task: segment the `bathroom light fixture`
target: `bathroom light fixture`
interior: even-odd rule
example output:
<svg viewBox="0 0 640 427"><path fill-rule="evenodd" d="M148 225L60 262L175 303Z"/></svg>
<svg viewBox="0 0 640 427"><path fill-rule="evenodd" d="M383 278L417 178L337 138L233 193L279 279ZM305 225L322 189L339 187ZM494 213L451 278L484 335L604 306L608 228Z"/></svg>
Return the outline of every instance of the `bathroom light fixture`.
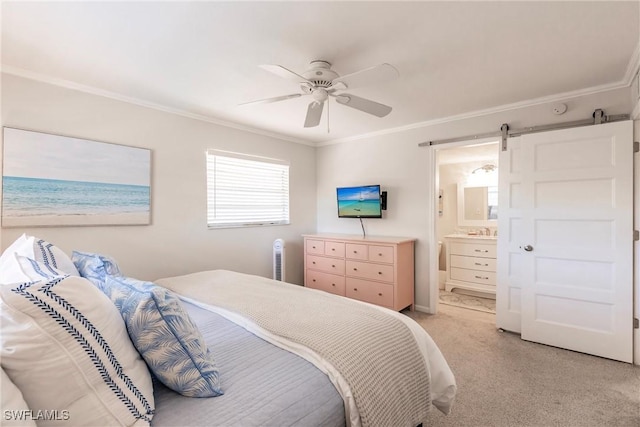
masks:
<svg viewBox="0 0 640 427"><path fill-rule="evenodd" d="M483 171L486 173L494 172L497 168L495 165L491 164L486 164L472 171L472 174L476 174L476 172Z"/></svg>

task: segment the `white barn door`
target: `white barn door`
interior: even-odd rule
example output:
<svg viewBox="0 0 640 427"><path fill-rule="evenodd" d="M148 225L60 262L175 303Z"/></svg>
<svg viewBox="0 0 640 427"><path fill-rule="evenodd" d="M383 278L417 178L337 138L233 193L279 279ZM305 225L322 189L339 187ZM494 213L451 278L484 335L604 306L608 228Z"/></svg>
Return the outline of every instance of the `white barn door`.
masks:
<svg viewBox="0 0 640 427"><path fill-rule="evenodd" d="M509 150L501 153L501 191L507 191L500 201L497 312L498 327L518 331L514 325L519 311L522 339L632 363L633 303L633 161L632 121L614 123L526 135L509 141Z"/></svg>

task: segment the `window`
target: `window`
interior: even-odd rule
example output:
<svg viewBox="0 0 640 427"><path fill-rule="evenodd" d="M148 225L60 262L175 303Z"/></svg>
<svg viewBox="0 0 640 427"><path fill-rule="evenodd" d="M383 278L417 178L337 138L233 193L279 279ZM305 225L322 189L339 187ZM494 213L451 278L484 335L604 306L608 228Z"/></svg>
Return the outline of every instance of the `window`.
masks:
<svg viewBox="0 0 640 427"><path fill-rule="evenodd" d="M207 155L207 221L209 227L237 227L255 225L268 225L289 224L289 164L284 161L215 150L208 150Z"/></svg>

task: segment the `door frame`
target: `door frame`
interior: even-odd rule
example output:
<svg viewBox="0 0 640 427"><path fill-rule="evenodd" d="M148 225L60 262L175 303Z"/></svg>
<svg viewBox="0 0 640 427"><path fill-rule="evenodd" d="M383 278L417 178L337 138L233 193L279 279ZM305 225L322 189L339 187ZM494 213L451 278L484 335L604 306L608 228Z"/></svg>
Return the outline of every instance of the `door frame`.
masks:
<svg viewBox="0 0 640 427"><path fill-rule="evenodd" d="M439 176L437 168L437 150L445 148L438 145L428 145L427 150L427 164L428 176L432 178L427 188L429 189L427 220L429 240L428 248L429 270L429 306L416 305L416 309L427 313L436 314L439 291L438 277L437 236L437 214L439 182ZM640 318L640 272L638 268L640 264L640 242L636 241L634 245L633 281L634 291L634 318ZM634 229L640 229L640 165L638 165L638 153L634 153ZM464 141L441 144L447 147L453 147L479 144L495 140L495 136L481 139L472 139ZM640 329L634 329L633 345L634 351L633 364L640 365ZM634 141L640 141L640 104L640 100L631 119L634 120Z"/></svg>
<svg viewBox="0 0 640 427"><path fill-rule="evenodd" d="M439 292L439 265L437 229L438 219L437 213L438 207L439 186L438 159L438 151L444 149L460 147L480 145L489 143L499 141L499 137L490 137L451 142L445 144L431 145L427 147L427 160L428 174L431 178L428 208L428 222L430 241L428 252L429 266L429 307L415 306L420 311L436 314Z"/></svg>

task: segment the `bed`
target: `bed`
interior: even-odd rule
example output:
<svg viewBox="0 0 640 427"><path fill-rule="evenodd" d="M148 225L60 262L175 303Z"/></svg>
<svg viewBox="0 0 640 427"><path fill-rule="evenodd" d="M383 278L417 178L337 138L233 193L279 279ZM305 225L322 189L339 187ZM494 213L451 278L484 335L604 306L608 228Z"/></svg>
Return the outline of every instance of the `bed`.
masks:
<svg viewBox="0 0 640 427"><path fill-rule="evenodd" d="M456 394L455 379L440 350L420 325L401 313L319 291L256 276L221 269L144 282L124 277L113 260L103 255L75 253L72 261L49 243L50 263L35 250L22 257L17 250L12 268L31 281L0 286L2 321L2 368L15 388L38 425L64 425L65 416L80 425L181 426L217 425L224 426L316 426L360 426L397 425L416 426L425 423L432 407L449 414ZM176 369L175 353L167 363L168 350L185 353L183 359L196 374L195 392L188 390L190 378L181 365ZM5 250L0 261L4 284L10 275ZM175 346L165 345L161 332L169 325ZM164 313L150 315L149 307L165 304ZM41 384L50 384L45 393Z"/></svg>

